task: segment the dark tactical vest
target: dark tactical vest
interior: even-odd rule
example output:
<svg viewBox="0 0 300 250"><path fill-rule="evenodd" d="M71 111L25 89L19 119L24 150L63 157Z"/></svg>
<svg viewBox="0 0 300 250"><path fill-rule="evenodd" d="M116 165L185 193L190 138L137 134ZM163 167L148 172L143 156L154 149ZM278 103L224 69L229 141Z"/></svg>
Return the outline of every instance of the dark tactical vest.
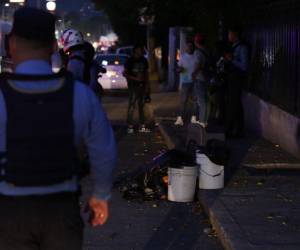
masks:
<svg viewBox="0 0 300 250"><path fill-rule="evenodd" d="M0 180L19 186L45 186L60 183L70 179L78 173L78 166L74 141L73 101L74 89L74 82L71 76L63 73L45 76L6 74L1 74L0 81L0 88L3 94L6 106L7 114L6 141L7 151L0 155ZM62 83L59 88L46 92L31 92L18 89L14 86L14 81L46 81L56 79Z"/></svg>

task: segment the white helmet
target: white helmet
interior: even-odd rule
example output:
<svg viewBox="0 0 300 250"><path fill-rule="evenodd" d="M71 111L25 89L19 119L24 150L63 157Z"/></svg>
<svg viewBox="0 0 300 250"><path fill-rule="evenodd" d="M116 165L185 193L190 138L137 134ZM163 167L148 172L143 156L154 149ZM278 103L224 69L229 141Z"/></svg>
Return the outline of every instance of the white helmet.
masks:
<svg viewBox="0 0 300 250"><path fill-rule="evenodd" d="M78 45L84 44L84 38L81 32L77 30L73 29L66 29L62 34L60 40L63 47L63 49L65 52L69 50L72 47Z"/></svg>

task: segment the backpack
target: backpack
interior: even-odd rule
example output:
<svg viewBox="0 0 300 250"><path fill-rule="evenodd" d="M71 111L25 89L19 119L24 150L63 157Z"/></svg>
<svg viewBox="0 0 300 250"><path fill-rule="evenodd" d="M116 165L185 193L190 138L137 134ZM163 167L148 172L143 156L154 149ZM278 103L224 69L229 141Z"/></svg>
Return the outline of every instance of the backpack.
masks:
<svg viewBox="0 0 300 250"><path fill-rule="evenodd" d="M72 48L72 51L81 50L83 51L83 56L75 55L71 55L65 62L66 67L68 63L71 60L76 60L81 61L84 65L84 71L82 79L85 84L88 85L90 84L90 72L92 64L93 64L95 52L93 46L88 42L86 42L82 45L74 46L74 48Z"/></svg>
<svg viewBox="0 0 300 250"><path fill-rule="evenodd" d="M79 50L83 50L84 52L84 56L83 57L78 55L76 55L68 57L63 57L65 66L66 68L69 61L70 60L76 60L80 61L84 63L84 71L83 76L82 78L84 83L92 88L97 95L101 95L103 94L103 90L102 86L98 83L98 77L100 73L105 73L103 67L101 66L94 60L95 52L94 48L91 43L87 42L86 41L83 45L77 46L73 50L73 51L77 49ZM90 81L92 80L93 82Z"/></svg>

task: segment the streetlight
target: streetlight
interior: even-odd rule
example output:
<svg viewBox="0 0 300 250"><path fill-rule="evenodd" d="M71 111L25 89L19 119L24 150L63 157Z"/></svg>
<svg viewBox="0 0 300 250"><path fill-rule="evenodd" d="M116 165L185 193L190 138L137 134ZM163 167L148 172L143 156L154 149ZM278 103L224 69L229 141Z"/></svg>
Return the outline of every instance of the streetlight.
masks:
<svg viewBox="0 0 300 250"><path fill-rule="evenodd" d="M24 5L25 0L9 0L9 3L17 3L22 5L23 3Z"/></svg>
<svg viewBox="0 0 300 250"><path fill-rule="evenodd" d="M55 0L47 0L46 7L47 10L51 12L54 12L56 9L56 4Z"/></svg>

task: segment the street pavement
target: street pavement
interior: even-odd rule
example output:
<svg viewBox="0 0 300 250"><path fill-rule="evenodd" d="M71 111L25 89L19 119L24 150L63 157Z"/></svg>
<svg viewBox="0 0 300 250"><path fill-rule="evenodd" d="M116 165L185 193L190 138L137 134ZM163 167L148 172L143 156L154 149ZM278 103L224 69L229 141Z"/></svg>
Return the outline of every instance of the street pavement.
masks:
<svg viewBox="0 0 300 250"><path fill-rule="evenodd" d="M112 250L116 249L133 250L142 250L187 249L216 250L223 249L211 228L208 220L198 203L174 203L166 201L149 201L141 203L124 200L120 191L117 187L113 189L110 205L111 210L110 218L107 224L102 227L94 229L86 225L84 250ZM126 115L127 101L126 97L108 97L103 100L105 109L114 126L118 144L119 156L115 177L119 177L129 173L142 164L146 163L163 150L167 149L166 144L158 128L153 127L152 132L143 134L136 133L132 135L126 134L125 119ZM154 110L161 105L168 107L166 99L162 99L162 94L154 97L158 100L152 105L147 105L147 113L152 125L154 119ZM87 198L91 190L91 183L89 177L83 180L83 187L82 208L84 207ZM83 214L86 222L88 215Z"/></svg>

